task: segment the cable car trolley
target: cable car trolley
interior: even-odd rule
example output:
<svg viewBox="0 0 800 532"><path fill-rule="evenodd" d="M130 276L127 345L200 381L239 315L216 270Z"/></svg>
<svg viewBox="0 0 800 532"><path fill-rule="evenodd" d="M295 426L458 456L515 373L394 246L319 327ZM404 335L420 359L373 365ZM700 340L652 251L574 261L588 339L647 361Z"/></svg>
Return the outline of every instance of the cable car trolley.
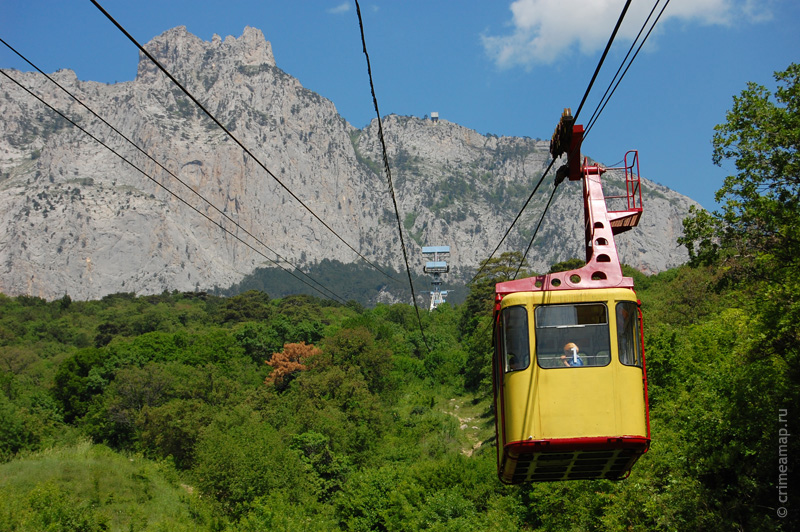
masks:
<svg viewBox="0 0 800 532"><path fill-rule="evenodd" d="M583 189L586 253L586 265L578 269L498 283L495 296L493 377L496 420L498 476L506 484L577 479L625 479L638 458L649 449L650 434L641 309L630 278L623 276L613 236L636 226L642 213L637 151L630 151L625 155L624 168L626 187L625 196L608 196L627 200L626 210L608 211L600 180L606 169L579 161L583 127L575 124L567 108L550 144L553 158L568 154L568 163L557 172L556 180L582 181Z"/></svg>

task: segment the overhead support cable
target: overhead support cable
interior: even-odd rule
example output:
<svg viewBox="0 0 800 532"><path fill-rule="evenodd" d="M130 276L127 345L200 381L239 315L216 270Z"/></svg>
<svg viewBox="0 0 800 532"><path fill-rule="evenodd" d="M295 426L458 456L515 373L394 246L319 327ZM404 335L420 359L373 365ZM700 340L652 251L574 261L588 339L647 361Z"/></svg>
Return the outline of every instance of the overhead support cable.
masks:
<svg viewBox="0 0 800 532"><path fill-rule="evenodd" d="M627 0L598 63L581 101L577 111L573 116L576 120L586 101L601 68L606 58L621 25L632 0ZM469 283L471 283L477 278L500 247L527 207L533 196L538 189L548 172L552 169L555 159L553 159L550 163L532 192L500 241L493 251ZM522 263L521 261L516 273L518 273ZM554 189L553 195L556 193ZM546 208L542 218L546 212ZM551 201L553 196L551 194Z"/></svg>
<svg viewBox="0 0 800 532"><path fill-rule="evenodd" d="M559 182L557 180L549 199L543 211L533 235L530 240L529 244L524 253L512 279L516 279L516 278L519 273L532 246L544 219L545 216L555 195Z"/></svg>
<svg viewBox="0 0 800 532"><path fill-rule="evenodd" d="M644 38L638 46L630 61L625 65L626 62L659 4L661 0L657 0L639 31L637 35L600 101L597 107L587 123L587 127L583 134L583 139L585 140L589 132L596 122L610 99L625 76L630 67L663 14L670 0L666 0L658 15L651 25ZM518 267L514 277L518 274L533 243L546 213L555 194L557 187L560 182L556 181L553 191L526 251ZM621 17L615 29L615 34L622 20ZM609 50L610 42L606 49Z"/></svg>
<svg viewBox="0 0 800 532"><path fill-rule="evenodd" d="M658 15L650 27L641 43L630 60L625 67L625 62L633 49L661 0L657 0L634 41L616 73L594 113L589 120L584 135L585 139L609 101L636 58L669 4L670 0L666 0ZM616 79L624 65L625 68L618 80ZM612 83L614 85L612 90L611 88Z"/></svg>
<svg viewBox="0 0 800 532"><path fill-rule="evenodd" d="M248 155L294 199L301 205L318 221L361 259L377 271L387 277L396 281L396 279L373 263L351 245L323 220L295 194L258 158L214 116L149 52L111 15L95 0L90 0L94 5L154 64L196 105Z"/></svg>
<svg viewBox="0 0 800 532"><path fill-rule="evenodd" d="M583 134L583 139L585 140L589 132L594 125L624 77L660 18L669 3L670 0L667 0L642 41L625 67L626 62L660 2L660 0L656 0L654 5L621 63L594 112L587 123L587 127ZM557 187L560 182L557 180L552 193L550 199L545 207L543 214L518 267L514 277L518 274L530 250L546 213L555 194ZM606 48L607 52L628 7L626 3L611 39ZM595 73L595 78L606 54L605 52ZM582 105L588 95L588 89L581 104ZM594 83L594 76L591 82ZM573 118L577 118L577 114ZM622 71L624 65L624 71Z"/></svg>
<svg viewBox="0 0 800 532"><path fill-rule="evenodd" d="M594 73L576 112L573 116L576 121L590 92L593 85L617 34L632 0L627 0L620 15L613 31L602 54Z"/></svg>
<svg viewBox="0 0 800 532"><path fill-rule="evenodd" d="M230 235L256 253L266 259L275 264L296 279L327 298L331 297L296 275L292 271L285 268L279 263L266 255L210 217L188 202L183 198L151 176L135 164L73 120L51 105L11 76L4 70L0 69L0 73L62 118L81 131L142 174L182 203L213 224L218 226L222 230ZM345 300L326 288L327 291L334 295L339 302L346 304Z"/></svg>
<svg viewBox="0 0 800 532"><path fill-rule="evenodd" d="M408 255L403 234L403 228L392 181L391 170L382 125L382 121L374 86L369 55L367 50L363 22L359 2L355 0L356 8L358 19L363 50L366 60L369 81L374 107L377 115L379 139L381 144L384 166L387 178L388 186L392 201L396 218L399 237L407 274L412 296L412 301L415 308L420 330L424 343L430 352L430 347L427 342L422 325L421 318L409 265Z"/></svg>
<svg viewBox="0 0 800 532"><path fill-rule="evenodd" d="M548 166L545 170L529 196L505 233L497 245L488 258L479 269L468 284L474 282L500 247L510 233L512 229L522 215L525 210L554 164L556 159L552 159Z"/></svg>
<svg viewBox="0 0 800 532"><path fill-rule="evenodd" d="M272 249L264 242L253 234L208 200L166 167L102 117L67 89L46 73L3 39L0 37L0 42L44 76L75 101L140 152L199 198L205 203L256 242L275 255L279 259L290 265L298 272L323 289L329 291L337 300L338 296L323 285L304 272L290 261Z"/></svg>
<svg viewBox="0 0 800 532"><path fill-rule="evenodd" d="M587 123L587 127L583 134L584 141L594 125L630 67L658 22L670 1L666 1L630 60L625 67L627 60L633 50L661 0L656 0L655 3L626 54L594 112ZM533 243L560 181L556 180L553 191L526 251L518 267L514 277L518 274ZM622 12L613 33L590 84L590 88L609 49L616 33L621 23L630 2L628 2ZM582 106L588 95L588 88L581 105Z"/></svg>

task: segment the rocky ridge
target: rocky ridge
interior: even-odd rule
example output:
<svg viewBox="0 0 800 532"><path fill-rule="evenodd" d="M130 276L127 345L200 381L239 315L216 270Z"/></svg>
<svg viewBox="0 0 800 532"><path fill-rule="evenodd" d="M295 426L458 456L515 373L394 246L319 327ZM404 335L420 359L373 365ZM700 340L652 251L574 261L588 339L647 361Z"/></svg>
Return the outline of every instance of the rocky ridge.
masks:
<svg viewBox="0 0 800 532"><path fill-rule="evenodd" d="M166 173L39 73L7 73L123 156L127 162L61 118L4 77L0 87L0 218L6 229L0 240L0 292L10 295L24 294L51 299L67 294L76 299L95 299L114 292L159 293L165 290L198 290L229 286L257 268L288 260L300 266L327 258L347 263L361 260L291 196L299 198L347 242L376 264L403 269L397 226L382 166L376 119L362 131L345 122L331 102L310 91L277 67L270 44L258 29L246 28L242 36L201 40L179 26L153 39L145 47L270 170L268 174L142 55L135 81L109 85L78 80L73 72L64 69L51 76L170 171ZM411 266L422 270L422 245L451 245L452 278L465 279L495 247L548 163L547 142L525 138L486 136L450 122L389 115L383 123ZM674 243L692 200L645 180L645 214L640 227L617 238L622 260L648 274L683 263L687 257ZM554 262L582 254L582 202L575 184L560 186L529 259L534 269L544 271ZM540 190L503 249L525 249L548 195ZM606 174L607 194L620 187L620 177Z"/></svg>

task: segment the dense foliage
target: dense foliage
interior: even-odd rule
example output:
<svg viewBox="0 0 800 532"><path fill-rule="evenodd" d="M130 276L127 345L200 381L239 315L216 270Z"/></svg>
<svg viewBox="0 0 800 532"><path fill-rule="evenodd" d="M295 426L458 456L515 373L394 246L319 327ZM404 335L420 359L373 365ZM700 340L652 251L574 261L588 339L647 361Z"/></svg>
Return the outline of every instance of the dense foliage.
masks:
<svg viewBox="0 0 800 532"><path fill-rule="evenodd" d="M797 271L797 263L800 252L800 110L800 64L791 64L786 71L774 74L779 87L772 94L766 87L751 82L741 95L734 97L733 107L727 114L727 122L717 126L713 141L713 159L717 166L730 159L735 165L737 172L727 177L722 188L716 194L717 201L723 203L720 211L710 213L699 211L685 222L685 236L680 240L687 248L695 264L721 261L742 270L739 274L751 276L782 274L784 270Z"/></svg>
<svg viewBox="0 0 800 532"><path fill-rule="evenodd" d="M797 258L772 245L775 232L795 235L798 227L788 212L768 221L762 208L771 201L790 207L794 175L776 179L791 190L769 185L751 204L733 184L724 188L737 202L719 214L700 212L688 223L685 244L694 245L693 264L648 278L627 268L643 302L653 445L624 482L580 481L507 487L496 476L489 368L493 283L512 277L522 258L513 252L488 261L462 305L445 305L422 316L428 350L409 305L342 305L304 295L274 298L255 290L229 297L177 292L144 297L118 293L95 302L0 296L0 532L16 530L458 530L797 530L800 526L796 481L798 380L798 327L800 284L792 276ZM741 139L752 121L745 113L731 115L715 141L723 157L743 157L729 150L734 138ZM751 86L736 103L740 110L767 94ZM746 220L747 231L739 232L735 212L746 218L751 207L761 213ZM796 67L779 80L792 80L786 94L796 94ZM797 106L791 103L782 124L796 123ZM554 266L554 270L581 265L576 261ZM797 141L784 158L796 156Z"/></svg>

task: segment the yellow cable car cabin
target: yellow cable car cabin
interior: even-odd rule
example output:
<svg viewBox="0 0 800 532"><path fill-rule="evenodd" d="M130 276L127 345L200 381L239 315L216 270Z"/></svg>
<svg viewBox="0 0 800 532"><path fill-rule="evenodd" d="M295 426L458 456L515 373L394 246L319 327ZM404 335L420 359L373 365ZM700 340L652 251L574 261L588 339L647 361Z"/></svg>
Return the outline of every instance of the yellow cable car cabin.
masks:
<svg viewBox="0 0 800 532"><path fill-rule="evenodd" d="M625 479L637 459L649 448L650 437L641 313L631 279L622 275L613 235L635 226L641 214L641 198L638 186L638 162L634 151L627 154L625 163L629 209L608 213L599 179L604 169L582 165L577 179L583 179L587 236L587 264L580 269L499 283L496 292L493 372L496 418L498 475L504 483L582 479ZM574 126L576 133L582 133L582 126ZM631 165L626 159L634 153Z"/></svg>

